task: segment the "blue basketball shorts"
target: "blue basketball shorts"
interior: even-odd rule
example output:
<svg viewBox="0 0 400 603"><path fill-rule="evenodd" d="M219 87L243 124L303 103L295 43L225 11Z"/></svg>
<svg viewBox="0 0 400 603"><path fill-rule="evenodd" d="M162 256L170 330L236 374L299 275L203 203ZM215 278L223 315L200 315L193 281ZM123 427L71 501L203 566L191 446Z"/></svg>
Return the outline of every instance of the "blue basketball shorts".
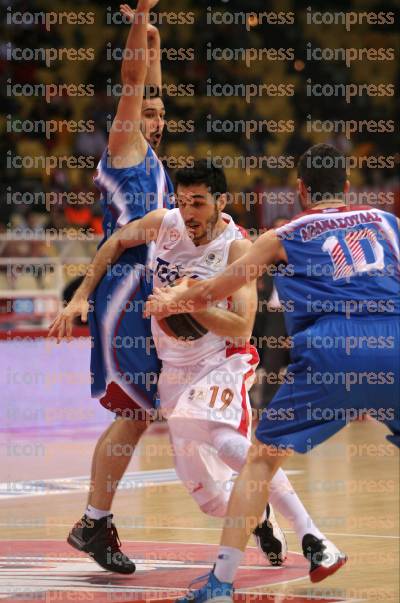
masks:
<svg viewBox="0 0 400 603"><path fill-rule="evenodd" d="M112 274L106 274L98 286L93 297L93 311L89 313L89 323L92 340L91 367L92 379L92 397L99 398L101 403L111 411L123 416L129 416L129 409L135 410L139 408L149 410L154 408L157 398L157 385L160 368L160 363L157 357L151 332L151 320L143 318L144 304L152 289L152 283L142 266L122 262L113 265Z"/></svg>
<svg viewBox="0 0 400 603"><path fill-rule="evenodd" d="M288 367L285 382L263 413L256 432L257 439L263 443L275 446L279 449L291 449L300 453L305 453L332 436L351 421L366 413L386 425L391 432L386 438L394 444L400 447L400 418L399 414L400 388L399 384L400 368L399 344L400 338L399 317L354 317L347 319L340 317L324 317L309 328L293 336L292 361Z"/></svg>

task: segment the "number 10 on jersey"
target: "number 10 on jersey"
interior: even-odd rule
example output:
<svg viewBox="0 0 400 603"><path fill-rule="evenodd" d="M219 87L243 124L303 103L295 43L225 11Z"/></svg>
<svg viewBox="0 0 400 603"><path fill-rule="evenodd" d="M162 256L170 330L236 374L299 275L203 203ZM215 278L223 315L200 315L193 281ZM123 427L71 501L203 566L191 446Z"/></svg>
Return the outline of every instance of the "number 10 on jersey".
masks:
<svg viewBox="0 0 400 603"><path fill-rule="evenodd" d="M348 278L358 274L374 270L382 270L384 267L384 249L377 239L377 234L372 230L367 229L363 230L355 230L347 232L344 238L339 239L335 236L331 236L326 239L322 247L323 251L329 253L334 266L333 279ZM373 261L368 262L365 251L362 245L361 241L367 241L370 247L373 257ZM346 255L346 250L352 261L348 262Z"/></svg>

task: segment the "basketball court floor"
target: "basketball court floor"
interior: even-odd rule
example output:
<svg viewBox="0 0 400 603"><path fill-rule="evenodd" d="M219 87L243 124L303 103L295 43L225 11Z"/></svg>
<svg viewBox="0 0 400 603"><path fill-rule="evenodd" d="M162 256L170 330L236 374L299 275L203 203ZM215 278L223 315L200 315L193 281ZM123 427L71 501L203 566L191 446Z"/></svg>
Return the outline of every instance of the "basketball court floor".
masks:
<svg viewBox="0 0 400 603"><path fill-rule="evenodd" d="M166 426L155 423L142 439L115 500L114 513L124 551L137 562L137 573L128 577L108 573L66 544L66 536L73 523L82 515L85 504L92 451L97 438L111 416L104 416L99 424L64 427L14 429L2 434L0 456L0 598L7 602L92 601L96 602L171 601L182 593L192 579L208 571L214 558L222 521L203 515L175 476ZM236 600L290 603L357 601L399 601L399 531L398 452L383 439L387 430L373 421L350 424L326 444L304 457L293 457L287 464L290 478L319 527L350 557L347 565L334 576L317 585L312 585L307 578L308 564L302 556L294 534L282 519L280 524L286 528L290 554L283 568L267 567L252 543L238 577Z"/></svg>

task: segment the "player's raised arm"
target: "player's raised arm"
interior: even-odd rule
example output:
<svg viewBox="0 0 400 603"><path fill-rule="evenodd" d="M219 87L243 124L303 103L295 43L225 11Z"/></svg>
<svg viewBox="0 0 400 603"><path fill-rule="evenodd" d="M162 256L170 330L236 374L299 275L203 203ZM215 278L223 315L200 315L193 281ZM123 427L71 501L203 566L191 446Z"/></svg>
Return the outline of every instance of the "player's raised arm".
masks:
<svg viewBox="0 0 400 603"><path fill-rule="evenodd" d="M145 315L153 315L159 318L173 314L198 311L206 308L218 301L226 298L246 284L259 277L267 270L268 266L282 260L287 261L284 249L275 231L271 230L259 237L246 254L227 267L222 273L211 279L202 281L188 288L178 286L174 288L156 289L146 304Z"/></svg>
<svg viewBox="0 0 400 603"><path fill-rule="evenodd" d="M82 321L86 322L89 309L88 299L109 267L115 263L125 249L149 243L157 239L158 233L165 214L168 210L160 209L149 213L142 218L128 224L117 231L100 247L89 266L84 279L67 306L57 317L49 328L48 337L57 336L58 343L64 335L71 337L74 319L80 315Z"/></svg>
<svg viewBox="0 0 400 603"><path fill-rule="evenodd" d="M147 33L148 53L149 57L145 82L145 86L152 92L160 92L162 88L161 52L161 43L159 30L154 26L149 23L147 27Z"/></svg>
<svg viewBox="0 0 400 603"><path fill-rule="evenodd" d="M139 0L135 12L127 5L121 5L121 12L131 20L131 25L126 44L121 70L121 75L123 90L112 126L110 131L108 148L113 167L122 168L137 165L145 158L148 145L141 132L140 128L141 114L145 85L151 83L147 77L148 66L151 70L149 78L156 74L155 86L159 86L161 77L159 72L162 68L150 63L150 56L155 53L149 53L149 38L151 38L151 44L160 44L154 29L149 23L149 11L157 4L158 0Z"/></svg>

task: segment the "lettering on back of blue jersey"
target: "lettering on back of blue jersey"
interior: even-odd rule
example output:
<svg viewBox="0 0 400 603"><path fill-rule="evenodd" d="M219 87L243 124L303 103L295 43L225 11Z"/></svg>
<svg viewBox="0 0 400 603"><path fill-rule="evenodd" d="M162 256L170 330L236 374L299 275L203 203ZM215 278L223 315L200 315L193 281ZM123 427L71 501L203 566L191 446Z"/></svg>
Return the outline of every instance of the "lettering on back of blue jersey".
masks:
<svg viewBox="0 0 400 603"><path fill-rule="evenodd" d="M356 214L348 216L322 219L318 219L308 222L306 226L300 229L300 233L303 241L305 242L313 239L330 230L354 228L356 226L373 222L382 222L382 218L374 210L369 212L360 212Z"/></svg>

